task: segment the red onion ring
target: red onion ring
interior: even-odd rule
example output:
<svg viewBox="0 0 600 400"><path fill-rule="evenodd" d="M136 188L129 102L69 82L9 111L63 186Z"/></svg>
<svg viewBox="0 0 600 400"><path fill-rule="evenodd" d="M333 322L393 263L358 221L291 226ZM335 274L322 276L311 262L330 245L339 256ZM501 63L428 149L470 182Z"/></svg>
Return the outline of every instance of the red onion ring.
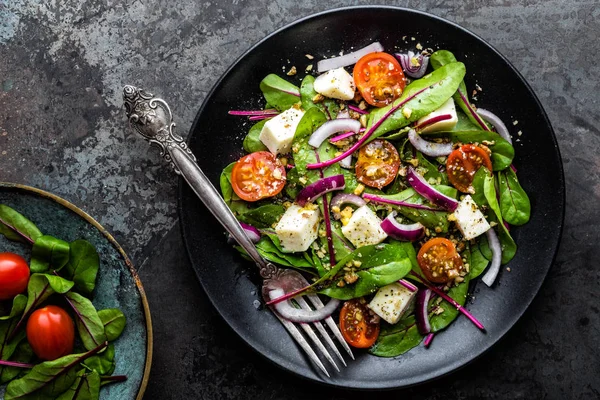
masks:
<svg viewBox="0 0 600 400"><path fill-rule="evenodd" d="M350 155L340 161L339 164L342 168L349 169L352 167L352 155Z"/></svg>
<svg viewBox="0 0 600 400"><path fill-rule="evenodd" d="M350 115L348 110L346 109L339 112L338 113L336 117L338 119L343 119L350 118Z"/></svg>
<svg viewBox="0 0 600 400"><path fill-rule="evenodd" d="M376 203L380 203L389 204L406 207L425 210L430 211L443 211L443 210L430 207L417 204L414 204L402 201L388 199L376 196L371 194L366 193L363 194L363 198Z"/></svg>
<svg viewBox="0 0 600 400"><path fill-rule="evenodd" d="M424 345L427 349L428 348L432 341L435 335L434 333L429 333L426 337L424 341Z"/></svg>
<svg viewBox="0 0 600 400"><path fill-rule="evenodd" d="M258 115L273 114L277 115L280 112L275 109L266 109L264 110L253 110L249 111L241 110L232 110L227 113L231 115L242 116L249 116Z"/></svg>
<svg viewBox="0 0 600 400"><path fill-rule="evenodd" d="M502 250L500 242L498 237L492 227L486 233L487 238L490 249L492 252L492 259L491 264L486 273L482 278L482 280L487 286L491 287L495 280L499 272L501 264Z"/></svg>
<svg viewBox="0 0 600 400"><path fill-rule="evenodd" d="M368 114L369 112L358 107L353 105L348 105L348 108L358 113L359 114L363 115L364 114Z"/></svg>
<svg viewBox="0 0 600 400"><path fill-rule="evenodd" d="M478 108L476 113L487 122L493 125L497 132L501 137L507 141L512 145L512 139L508 130L506 126L498 116L489 111L484 109Z"/></svg>
<svg viewBox="0 0 600 400"><path fill-rule="evenodd" d="M431 326L428 313L428 305L432 294L432 290L428 289L422 289L418 291L416 301L415 315L418 329L421 334L428 334L431 330Z"/></svg>
<svg viewBox="0 0 600 400"><path fill-rule="evenodd" d="M303 323L316 322L324 319L330 316L337 308L340 302L339 300L332 298L325 306L316 310L312 310L297 308L292 305L289 300L279 302L272 305L273 307L281 317L292 322ZM284 289L274 289L269 292L269 296L272 301L280 297L285 295Z"/></svg>
<svg viewBox="0 0 600 400"><path fill-rule="evenodd" d="M359 121L349 118L342 118L338 119L332 120L326 122L317 129L311 136L307 143L315 148L317 148L329 137L338 132L345 131L343 132L350 131L356 133L360 130L361 126Z"/></svg>
<svg viewBox="0 0 600 400"><path fill-rule="evenodd" d="M383 46L379 42L375 42L367 46L358 50L338 57L320 60L317 64L317 71L321 73L329 70L347 66L354 64L361 58L365 55L374 52L379 52L384 51Z"/></svg>
<svg viewBox="0 0 600 400"><path fill-rule="evenodd" d="M412 242L420 239L424 233L424 227L421 223L407 224L400 224L395 218L397 212L393 211L381 222L380 227L391 237L397 240L404 241L408 241Z"/></svg>
<svg viewBox="0 0 600 400"><path fill-rule="evenodd" d="M407 179L409 183L413 188L418 193L433 203L441 207L450 211L454 211L458 205L458 201L450 197L445 195L434 188L419 174L418 174L411 165L408 170Z"/></svg>
<svg viewBox="0 0 600 400"><path fill-rule="evenodd" d="M334 137L330 139L330 142L333 143L339 141L340 141L349 137L356 135L356 133L352 131L348 131L350 132L344 132L344 133Z"/></svg>
<svg viewBox="0 0 600 400"><path fill-rule="evenodd" d="M243 228L245 232L248 237L252 242L253 243L257 243L260 239L261 235L259 230L256 228L250 225L240 222L241 227ZM231 244L236 243L235 239L234 239L230 234L227 242Z"/></svg>
<svg viewBox="0 0 600 400"><path fill-rule="evenodd" d="M419 66L412 65L412 59L416 56L412 51L408 51L408 53L398 53L394 54L400 63L406 75L412 78L418 79L424 76L429 62L429 57L425 56L421 54L418 55Z"/></svg>
<svg viewBox="0 0 600 400"><path fill-rule="evenodd" d="M452 119L452 115L450 114L441 114L443 115L438 115L422 122L421 124L415 126L415 130L420 130L428 126L436 123L442 121Z"/></svg>
<svg viewBox="0 0 600 400"><path fill-rule="evenodd" d="M313 201L318 198L327 193L336 190L343 190L345 187L345 180L343 174L323 178L307 186L299 192L295 201L302 207L307 203Z"/></svg>
<svg viewBox="0 0 600 400"><path fill-rule="evenodd" d="M341 208L342 205L347 204L351 204L360 207L366 205L366 202L359 196L353 194L345 193L341 193L333 197L331 201L331 207L337 207Z"/></svg>
<svg viewBox="0 0 600 400"><path fill-rule="evenodd" d="M424 139L413 129L411 129L408 134L409 141L417 150L426 155L433 157L438 157L445 156L449 155L452 151L453 143L440 143L430 142Z"/></svg>

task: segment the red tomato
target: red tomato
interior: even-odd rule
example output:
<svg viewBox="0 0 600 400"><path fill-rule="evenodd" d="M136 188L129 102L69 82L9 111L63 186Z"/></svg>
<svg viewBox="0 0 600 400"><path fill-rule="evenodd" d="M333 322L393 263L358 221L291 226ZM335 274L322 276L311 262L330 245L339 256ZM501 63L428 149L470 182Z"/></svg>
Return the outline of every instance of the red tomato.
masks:
<svg viewBox="0 0 600 400"><path fill-rule="evenodd" d="M482 148L468 143L453 151L448 157L446 167L449 181L460 191L466 193L471 192L471 185L475 174L483 164L489 171L492 171L492 164L488 153Z"/></svg>
<svg viewBox="0 0 600 400"><path fill-rule="evenodd" d="M358 159L355 168L356 175L358 180L368 186L380 189L392 182L398 173L400 162L400 157L395 147L388 141L377 139L360 148Z"/></svg>
<svg viewBox="0 0 600 400"><path fill-rule="evenodd" d="M378 337L380 329L379 320L377 317L377 322L373 322L365 301L363 298L346 301L343 306L340 313L340 329L345 340L352 346L358 348L369 348L374 344Z"/></svg>
<svg viewBox="0 0 600 400"><path fill-rule="evenodd" d="M274 196L281 192L286 182L286 175L285 168L277 158L271 152L261 151L249 154L243 157L234 165L231 176L231 181L234 192L242 199L248 201L256 201L265 198Z"/></svg>
<svg viewBox="0 0 600 400"><path fill-rule="evenodd" d="M402 69L395 57L387 53L381 52L374 52L364 56L356 63L353 71L353 75L355 83L365 101L370 104L377 107L383 107L391 103L396 99L400 97L406 84L406 80Z"/></svg>
<svg viewBox="0 0 600 400"><path fill-rule="evenodd" d="M27 339L35 354L42 360L53 360L69 354L73 351L74 339L75 335L74 330L74 323L68 313L58 306L49 305L33 312L29 318L26 329Z"/></svg>
<svg viewBox="0 0 600 400"><path fill-rule="evenodd" d="M8 300L13 298L18 294L24 292L28 284L30 274L30 270L26 261L19 255L12 253L4 252L6 253L0 253L0 300Z"/></svg>
<svg viewBox="0 0 600 400"><path fill-rule="evenodd" d="M462 260L456 249L455 245L449 240L445 238L438 237L429 240L423 245L419 251L417 258L418 263L427 280L434 283L445 283L458 277L464 268Z"/></svg>

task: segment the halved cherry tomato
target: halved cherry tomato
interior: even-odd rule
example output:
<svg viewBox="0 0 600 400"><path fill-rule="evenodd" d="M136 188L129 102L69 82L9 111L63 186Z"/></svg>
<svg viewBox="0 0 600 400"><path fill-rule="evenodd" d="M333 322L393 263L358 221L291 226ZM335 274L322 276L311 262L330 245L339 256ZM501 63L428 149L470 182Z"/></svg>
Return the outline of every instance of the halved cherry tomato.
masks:
<svg viewBox="0 0 600 400"><path fill-rule="evenodd" d="M24 292L28 284L30 273L29 267L25 259L14 253L5 252L0 254L0 300L8 300L13 298L18 294Z"/></svg>
<svg viewBox="0 0 600 400"><path fill-rule="evenodd" d="M352 346L358 348L367 348L372 346L377 339L380 331L379 318L375 323L367 307L366 301L362 298L346 301L343 306L340 313L340 329L345 340Z"/></svg>
<svg viewBox="0 0 600 400"><path fill-rule="evenodd" d="M361 148L355 168L356 175L358 180L368 186L380 189L392 182L398 173L400 162L400 158L397 150L390 142L379 139L371 142Z"/></svg>
<svg viewBox="0 0 600 400"><path fill-rule="evenodd" d="M475 174L483 164L489 171L492 171L492 164L488 153L481 147L470 144L466 144L455 150L450 154L447 160L446 167L449 180L455 188L462 192L467 193L471 192L471 185Z"/></svg>
<svg viewBox="0 0 600 400"><path fill-rule="evenodd" d="M458 277L464 268L462 260L456 249L455 245L449 240L445 238L438 237L429 240L423 245L419 251L417 258L418 263L427 280L434 283L445 283Z"/></svg>
<svg viewBox="0 0 600 400"><path fill-rule="evenodd" d="M231 182L234 192L242 199L248 201L257 201L261 199L274 196L281 192L286 182L286 175L285 168L282 164L271 152L261 151L249 154L243 157L234 165L231 176Z"/></svg>
<svg viewBox="0 0 600 400"><path fill-rule="evenodd" d="M370 104L377 107L384 107L400 97L406 85L406 80L402 69L395 57L387 53L381 52L374 52L364 56L356 63L353 71L353 75L355 83L365 101Z"/></svg>
<svg viewBox="0 0 600 400"><path fill-rule="evenodd" d="M68 313L58 306L49 305L33 312L29 318L26 328L27 339L35 354L42 360L53 360L71 353L73 349L74 341L74 323Z"/></svg>

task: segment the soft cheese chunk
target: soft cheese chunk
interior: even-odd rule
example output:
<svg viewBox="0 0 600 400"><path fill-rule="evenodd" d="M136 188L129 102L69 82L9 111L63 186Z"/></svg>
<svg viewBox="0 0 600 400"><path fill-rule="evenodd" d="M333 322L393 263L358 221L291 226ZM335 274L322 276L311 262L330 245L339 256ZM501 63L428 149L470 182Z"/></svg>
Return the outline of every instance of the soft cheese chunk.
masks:
<svg viewBox="0 0 600 400"><path fill-rule="evenodd" d="M393 283L391 284L380 288L369 304L369 308L387 322L391 324L396 324L411 307L416 297L416 291L412 292L401 284L397 283Z"/></svg>
<svg viewBox="0 0 600 400"><path fill-rule="evenodd" d="M466 240L472 239L484 233L491 228L485 217L471 197L470 195L466 195L460 202L454 213L454 217L456 218L456 223Z"/></svg>
<svg viewBox="0 0 600 400"><path fill-rule="evenodd" d="M431 119L439 116L448 114L452 116L452 118L431 124L420 130L421 133L425 133L429 132L450 130L454 128L458 121L455 104L453 99L451 96L441 107L422 118L417 121L417 126Z"/></svg>
<svg viewBox="0 0 600 400"><path fill-rule="evenodd" d="M292 107L266 122L261 131L259 137L260 141L275 155L288 153L291 149L292 143L297 126L304 114L302 110Z"/></svg>
<svg viewBox="0 0 600 400"><path fill-rule="evenodd" d="M315 91L326 97L343 100L350 100L354 98L355 92L355 85L352 76L343 68L337 68L339 69L330 70L316 78L313 85Z"/></svg>
<svg viewBox="0 0 600 400"><path fill-rule="evenodd" d="M357 248L362 246L369 245L378 244L387 238L387 235L380 225L382 221L377 216L367 205L357 208L348 221L346 225L341 228L343 235Z"/></svg>
<svg viewBox="0 0 600 400"><path fill-rule="evenodd" d="M320 213L318 208L314 206L314 209L304 208L294 204L289 207L275 227L275 231L278 238L283 249L288 252L299 252L306 251L318 235L318 225Z"/></svg>

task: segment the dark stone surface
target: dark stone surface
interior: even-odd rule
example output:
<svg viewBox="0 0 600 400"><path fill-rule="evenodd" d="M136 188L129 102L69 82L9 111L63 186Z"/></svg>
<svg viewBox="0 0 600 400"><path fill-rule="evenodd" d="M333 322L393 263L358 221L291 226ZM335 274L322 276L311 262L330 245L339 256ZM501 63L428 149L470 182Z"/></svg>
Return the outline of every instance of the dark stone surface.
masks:
<svg viewBox="0 0 600 400"><path fill-rule="evenodd" d="M370 4L364 1L235 1L227 2L108 0L33 2L25 0L0 0L0 180L27 184L54 192L86 210L113 233L137 265L147 292L153 317L155 353L146 399L211 398L359 398L365 394L335 391L301 381L276 369L244 345L213 310L194 277L185 254L176 213L176 180L157 155L127 131L120 98L122 85L128 83L147 88L167 99L174 110L181 133L185 134L208 90L235 58L268 33L300 17L337 6ZM600 49L600 8L597 1L527 0L443 1L423 0L388 3L424 10L459 23L489 41L515 65L540 97L558 136L567 182L566 224L557 259L536 300L517 325L487 354L462 370L430 384L393 393L415 399L536 398L600 398L600 338L598 240L600 181L598 83L600 67L594 60Z"/></svg>

